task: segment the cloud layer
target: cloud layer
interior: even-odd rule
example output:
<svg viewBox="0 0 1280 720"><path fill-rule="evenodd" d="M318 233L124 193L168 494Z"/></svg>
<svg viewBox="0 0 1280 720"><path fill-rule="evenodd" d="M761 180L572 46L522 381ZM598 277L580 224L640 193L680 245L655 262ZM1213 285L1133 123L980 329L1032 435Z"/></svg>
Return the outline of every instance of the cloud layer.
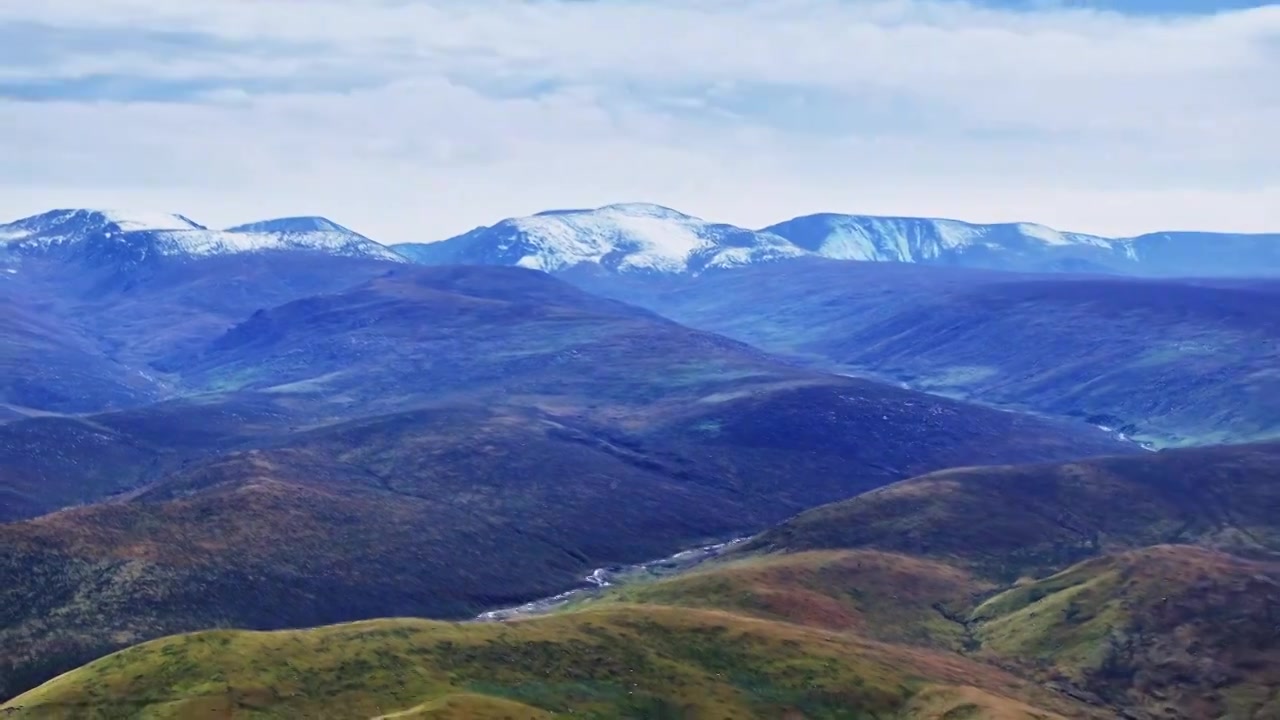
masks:
<svg viewBox="0 0 1280 720"><path fill-rule="evenodd" d="M732 223L759 225L806 212L831 211L952 216L975 220L1034 220L1068 229L1116 234L1175 228L1274 231L1280 227L1280 5L1203 15L1134 15L1082 9L1004 9L959 3L900 0L595 0L257 0L248 3L219 0L46 0L0 7L0 219L60 206L131 206L180 211L214 225L285 214L322 213L386 241L438 239L501 217L551 208L645 199Z"/></svg>

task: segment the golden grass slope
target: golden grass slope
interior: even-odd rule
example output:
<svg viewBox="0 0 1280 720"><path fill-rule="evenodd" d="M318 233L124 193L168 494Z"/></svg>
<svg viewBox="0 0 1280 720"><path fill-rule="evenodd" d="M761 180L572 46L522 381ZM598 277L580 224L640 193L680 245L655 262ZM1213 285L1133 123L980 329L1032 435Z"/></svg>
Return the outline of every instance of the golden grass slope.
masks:
<svg viewBox="0 0 1280 720"><path fill-rule="evenodd" d="M580 718L957 718L975 708L973 717L1040 718L1084 717L1083 710L1000 671L955 655L883 644L848 634L706 610L616 605L504 624L450 624L418 620L379 620L307 630L270 632L216 631L166 638L125 650L59 677L2 707L17 718L375 718L539 718L566 712ZM1018 698L1054 706L1046 710L1035 709Z"/></svg>
<svg viewBox="0 0 1280 720"><path fill-rule="evenodd" d="M1157 717L1266 719L1280 716L1280 564L1239 558L1218 551L1190 546L1158 546L1085 561L1051 577L1013 588L986 601L972 613L984 653L1023 664L1033 676L1066 682L1096 695L1109 704L1145 708Z"/></svg>
<svg viewBox="0 0 1280 720"><path fill-rule="evenodd" d="M960 569L931 560L871 550L818 551L737 559L657 582L623 586L594 602L629 602L724 609L759 617L843 631L851 631L878 640L960 650L967 642L962 619L978 601L996 591L998 587Z"/></svg>

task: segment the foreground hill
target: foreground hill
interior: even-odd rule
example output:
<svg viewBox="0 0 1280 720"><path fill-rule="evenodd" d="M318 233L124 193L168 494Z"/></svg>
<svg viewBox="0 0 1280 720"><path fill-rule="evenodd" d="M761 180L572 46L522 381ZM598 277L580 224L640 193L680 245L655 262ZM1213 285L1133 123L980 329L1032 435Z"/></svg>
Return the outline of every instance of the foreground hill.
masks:
<svg viewBox="0 0 1280 720"><path fill-rule="evenodd" d="M623 585L549 615L499 623L444 624L394 619L286 633L212 632L158 640L103 658L13 699L6 707L19 717L50 717L92 709L105 717L294 717L320 713L333 717L545 717L566 712L588 717L687 717L1130 718L1134 720L1273 717L1280 670L1280 636L1274 627L1280 592L1274 483L1280 444L1172 451L1051 466L974 468L915 478L797 517L718 561L673 578ZM188 483L164 492L187 497L194 487Z"/></svg>
<svg viewBox="0 0 1280 720"><path fill-rule="evenodd" d="M725 613L668 608L618 607L502 625L478 624L454 626L415 620L386 620L287 633L209 632L157 641L107 657L13 700L4 707L22 718L52 718L88 711L105 718L328 717L544 718L564 714L584 717L831 718L851 716L917 718L977 716L1021 720L1087 716L1083 707L1045 692L996 669L953 656L891 646L789 624L764 622Z"/></svg>
<svg viewBox="0 0 1280 720"><path fill-rule="evenodd" d="M1280 685L1280 563L1244 559L1201 547L1160 545L1089 560L1053 576L1006 591L977 607L970 616L970 626L984 653L1018 663L1030 677L1069 683L1114 706L1140 708L1156 716L1250 718L1274 717L1280 707L1275 691Z"/></svg>
<svg viewBox="0 0 1280 720"><path fill-rule="evenodd" d="M798 517L740 547L731 560L666 580L625 586L587 604L640 603L726 609L756 617L860 634L885 641L953 651L1005 668L1088 703L1129 718L1272 718L1279 709L1274 691L1280 684L1280 522L1280 496L1276 492L1280 444L1162 452L1141 457L1023 468L977 468L914 478Z"/></svg>
<svg viewBox="0 0 1280 720"><path fill-rule="evenodd" d="M896 265L809 261L763 266L684 279L626 281L583 272L565 276L589 290L641 304L687 325L713 331L818 365L903 382L915 388L1050 414L1081 418L1160 446L1263 440L1280 435L1280 378L1274 361L1280 351L1280 285L1272 281L1163 281L1090 277L1034 276Z"/></svg>

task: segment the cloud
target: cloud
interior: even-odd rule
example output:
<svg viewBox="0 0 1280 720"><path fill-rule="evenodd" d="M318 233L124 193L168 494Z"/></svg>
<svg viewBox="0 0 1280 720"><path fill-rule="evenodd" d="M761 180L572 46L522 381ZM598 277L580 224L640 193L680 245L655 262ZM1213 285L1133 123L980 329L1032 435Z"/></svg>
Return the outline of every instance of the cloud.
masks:
<svg viewBox="0 0 1280 720"><path fill-rule="evenodd" d="M46 0L0 7L0 218L61 206L129 205L175 210L215 225L274 215L320 212L386 241L437 239L504 216L558 207L647 199L727 222L758 226L804 212L833 211L955 216L975 220L1031 219L1069 229L1119 234L1171 228L1280 230L1280 60L1280 5L1201 15L1132 15L1091 9L986 7L956 2L812 0L471 0L260 0L228 3L223 0Z"/></svg>

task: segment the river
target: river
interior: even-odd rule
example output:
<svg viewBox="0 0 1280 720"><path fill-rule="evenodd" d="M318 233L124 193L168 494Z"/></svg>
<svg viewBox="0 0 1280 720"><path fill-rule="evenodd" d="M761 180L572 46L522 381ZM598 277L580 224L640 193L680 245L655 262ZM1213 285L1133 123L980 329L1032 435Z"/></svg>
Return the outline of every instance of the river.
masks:
<svg viewBox="0 0 1280 720"><path fill-rule="evenodd" d="M582 586L551 596L513 607L488 611L477 616L473 622L497 622L549 613L571 601L599 595L605 588L646 579L653 579L686 571L702 563L722 555L732 548L748 540L749 536L686 550L667 557L631 565L597 568L584 578Z"/></svg>

